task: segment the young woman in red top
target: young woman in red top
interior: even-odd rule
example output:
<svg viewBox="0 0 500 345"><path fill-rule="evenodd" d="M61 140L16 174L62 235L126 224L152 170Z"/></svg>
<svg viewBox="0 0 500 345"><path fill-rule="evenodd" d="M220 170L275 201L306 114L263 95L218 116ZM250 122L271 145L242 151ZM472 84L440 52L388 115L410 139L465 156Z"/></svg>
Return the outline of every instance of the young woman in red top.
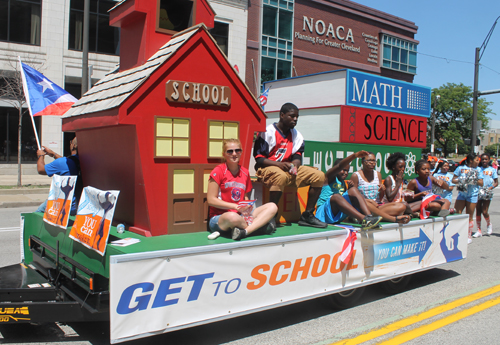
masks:
<svg viewBox="0 0 500 345"><path fill-rule="evenodd" d="M211 233L219 232L232 231L231 237L235 240L240 240L258 229L262 228L266 234L270 234L276 230L276 224L274 221L274 217L278 210L276 204L272 203L268 203L256 208L253 212L253 219L249 225L244 216L249 216L249 209L253 206L245 205L239 205L240 201L248 200L247 193L251 191L252 187L248 170L239 164L242 152L241 144L238 139L228 139L223 142L223 157L226 162L213 169L210 175L207 194L207 201L209 205L209 229Z"/></svg>

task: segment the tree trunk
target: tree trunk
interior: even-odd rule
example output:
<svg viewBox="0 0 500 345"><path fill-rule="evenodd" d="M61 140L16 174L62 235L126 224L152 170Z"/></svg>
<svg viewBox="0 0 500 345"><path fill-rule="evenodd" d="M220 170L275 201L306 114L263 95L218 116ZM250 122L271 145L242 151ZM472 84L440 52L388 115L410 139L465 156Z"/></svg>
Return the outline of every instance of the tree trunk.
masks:
<svg viewBox="0 0 500 345"><path fill-rule="evenodd" d="M22 114L23 116L22 110L22 106L18 107L19 112L19 116L18 135L18 179L17 186L20 187L22 186L21 177L21 171L22 173L21 166L21 159L22 143L21 139L22 129Z"/></svg>

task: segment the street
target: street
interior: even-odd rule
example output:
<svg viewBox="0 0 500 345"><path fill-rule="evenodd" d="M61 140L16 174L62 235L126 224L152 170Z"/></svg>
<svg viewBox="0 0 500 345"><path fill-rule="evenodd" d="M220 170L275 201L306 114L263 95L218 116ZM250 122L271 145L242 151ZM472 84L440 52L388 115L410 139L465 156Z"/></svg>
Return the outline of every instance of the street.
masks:
<svg viewBox="0 0 500 345"><path fill-rule="evenodd" d="M256 344L330 344L339 342L349 344L373 344L377 343L400 344L495 344L500 334L497 325L500 321L500 257L498 253L500 246L500 191L496 190L490 213L494 229L493 235L475 239L468 249L468 255L466 260L415 274L403 292L390 296L378 286L367 286L364 296L357 306L341 311L332 310L326 298L321 298L229 320L187 329L131 342L129 344L148 344L154 342L174 344L233 344L237 345ZM101 322L92 323L48 324L0 326L0 342L12 344L43 344L56 342L60 344L109 344L109 324ZM36 208L0 209L0 238L2 251L0 257L0 266L19 262L19 213L33 210Z"/></svg>

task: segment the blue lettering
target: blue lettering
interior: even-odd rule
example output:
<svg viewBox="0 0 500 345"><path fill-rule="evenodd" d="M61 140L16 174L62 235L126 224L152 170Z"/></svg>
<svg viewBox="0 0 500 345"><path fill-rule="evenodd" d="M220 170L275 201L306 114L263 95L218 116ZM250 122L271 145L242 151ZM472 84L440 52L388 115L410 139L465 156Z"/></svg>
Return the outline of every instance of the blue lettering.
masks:
<svg viewBox="0 0 500 345"><path fill-rule="evenodd" d="M159 288L153 303L152 308L157 308L175 304L179 303L178 302L178 298L174 299L166 300L166 297L170 294L175 294L180 292L182 288L180 287L174 288L170 288L170 285L184 282L186 279L186 277L181 277L177 278L163 280L161 282Z"/></svg>
<svg viewBox="0 0 500 345"><path fill-rule="evenodd" d="M214 294L214 296L217 296L219 289L221 284L226 282L228 280L224 280L222 281L215 282L212 284L217 284L217 286L216 290Z"/></svg>
<svg viewBox="0 0 500 345"><path fill-rule="evenodd" d="M187 281L192 281L194 282L190 293L187 301L190 301L197 300L201 291L201 289L205 280L214 276L214 272L210 273L191 276L187 277Z"/></svg>
<svg viewBox="0 0 500 345"><path fill-rule="evenodd" d="M233 278L235 279L230 280L227 284L225 288L225 293L227 294L231 294L238 290L241 284L241 279L237 278ZM236 287L233 291L229 292L228 290L229 286L233 281L237 281L238 283Z"/></svg>
<svg viewBox="0 0 500 345"><path fill-rule="evenodd" d="M137 310L142 310L146 309L151 298L151 294L144 295L136 297L135 302L137 302L136 306L131 308L130 305L134 292L139 289L142 289L142 292L151 292L154 288L154 283L140 283L132 285L125 289L123 293L117 306L117 313L122 315L131 313Z"/></svg>

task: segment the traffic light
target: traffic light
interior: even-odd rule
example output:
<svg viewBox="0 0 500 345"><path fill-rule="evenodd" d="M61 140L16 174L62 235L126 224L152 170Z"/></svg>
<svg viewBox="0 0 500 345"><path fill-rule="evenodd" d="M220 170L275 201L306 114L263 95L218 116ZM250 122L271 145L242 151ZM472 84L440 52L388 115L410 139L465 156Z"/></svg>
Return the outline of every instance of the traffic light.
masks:
<svg viewBox="0 0 500 345"><path fill-rule="evenodd" d="M471 139L464 139L464 144L466 145L470 145L471 143Z"/></svg>
<svg viewBox="0 0 500 345"><path fill-rule="evenodd" d="M480 144L480 139L478 136L476 139L476 146L479 146Z"/></svg>

